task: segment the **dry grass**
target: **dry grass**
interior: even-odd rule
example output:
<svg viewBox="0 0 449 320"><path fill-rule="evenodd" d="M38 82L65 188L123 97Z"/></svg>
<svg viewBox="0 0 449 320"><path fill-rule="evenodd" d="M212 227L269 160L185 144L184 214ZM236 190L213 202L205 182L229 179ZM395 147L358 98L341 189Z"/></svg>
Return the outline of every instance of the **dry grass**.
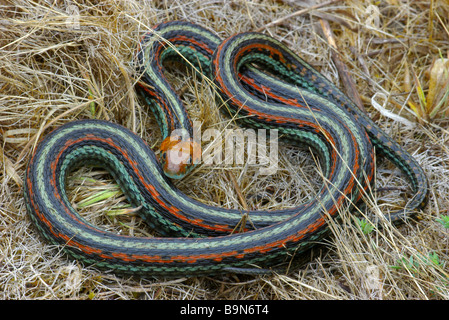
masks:
<svg viewBox="0 0 449 320"><path fill-rule="evenodd" d="M119 278L65 259L58 248L49 246L38 237L25 212L22 190L22 175L36 140L53 128L75 119L96 117L120 123L132 129L156 147L161 140L155 122L133 90L134 79L130 62L134 47L140 36L158 21L186 18L215 30L223 37L241 31L255 30L301 9L292 1L214 1L210 0L182 1L39 1L0 1L0 141L0 299L136 299L448 299L449 230L438 221L449 214L449 140L447 103L433 117L426 117L422 102L418 119L412 109L420 105L419 88L426 94L429 83L426 73L434 60L449 51L449 1L432 1L388 0L375 2L345 1L305 15L293 17L263 31L283 41L320 70L335 83L339 84L339 76L331 59L329 46L321 33L319 17L329 19L343 58L372 117L391 135L415 156L428 174L431 187L430 203L419 220L395 229L385 225L383 229L364 234L356 227L348 213L342 213L342 224L331 224L333 234L326 244L302 259L303 263L284 274L256 277L230 275L214 278L203 277L173 280ZM201 168L178 185L185 193L206 203L235 208L278 208L295 205L313 194L318 177L312 157L291 147L282 147L280 158L280 169L274 176L259 177L253 167ZM114 183L103 171L84 168L72 174L68 184L70 198L89 220L122 233L144 235L149 232L136 216L126 214L126 205L120 192L92 204L85 203L92 193L115 190ZM169 76L180 91L194 118L203 121L205 127L225 128L230 123L219 115L210 88L193 77L170 72ZM375 190L406 185L397 170L387 163L379 161ZM371 107L370 97L377 93L388 97L392 111L416 124L411 128L382 115ZM373 192L377 204L368 204L369 211L376 216L389 211L391 205L402 201L405 192ZM301 1L313 5L316 1Z"/></svg>

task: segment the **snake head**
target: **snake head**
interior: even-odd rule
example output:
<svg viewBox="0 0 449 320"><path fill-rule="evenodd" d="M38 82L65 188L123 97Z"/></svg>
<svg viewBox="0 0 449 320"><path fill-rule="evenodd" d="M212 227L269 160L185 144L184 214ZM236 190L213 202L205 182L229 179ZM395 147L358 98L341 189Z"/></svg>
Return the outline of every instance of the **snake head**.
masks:
<svg viewBox="0 0 449 320"><path fill-rule="evenodd" d="M161 154L160 158L162 162L164 173L169 177L175 179L180 179L192 170L199 162L201 158L201 145L190 138L184 140L181 136L173 135L164 139L160 147Z"/></svg>

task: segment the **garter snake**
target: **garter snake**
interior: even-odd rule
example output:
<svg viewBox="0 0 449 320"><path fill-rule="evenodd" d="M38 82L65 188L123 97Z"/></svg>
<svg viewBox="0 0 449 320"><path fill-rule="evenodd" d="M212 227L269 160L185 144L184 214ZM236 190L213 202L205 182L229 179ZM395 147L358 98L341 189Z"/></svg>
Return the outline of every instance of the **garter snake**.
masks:
<svg viewBox="0 0 449 320"><path fill-rule="evenodd" d="M372 182L374 173L374 147L396 165L408 178L414 195L404 209L390 214L389 218L393 223L402 221L427 204L427 179L416 161L362 112L334 85L280 42L266 35L257 33L241 33L223 40L204 28L188 22L173 21L159 24L142 38L134 60L141 80L136 87L155 115L163 135L164 170L153 152L142 139L123 126L100 120L80 120L67 123L45 136L36 148L27 167L24 188L27 211L40 233L51 243L62 245L70 256L99 268L117 272L144 275L178 276L254 271L257 266L269 268L307 249L328 233L327 219L334 217L349 203L357 203ZM242 211L209 206L189 198L175 188L168 176L175 177L189 171L196 161L196 155L190 154L190 159L179 166L171 166L166 157L175 143L184 144L194 149L196 144L191 138L191 121L180 99L164 76L164 61L181 60L213 81L220 101L226 103L222 109L243 126L265 129L277 129L282 137L291 143L308 145L320 158L324 175L323 184L315 198L297 207L272 211L248 211L252 223L245 226L245 232L231 233L241 219ZM162 236L158 237L131 237L104 231L83 219L70 204L65 189L66 176L74 167L87 164L100 165L108 169L146 222ZM175 129L188 133L173 138Z"/></svg>

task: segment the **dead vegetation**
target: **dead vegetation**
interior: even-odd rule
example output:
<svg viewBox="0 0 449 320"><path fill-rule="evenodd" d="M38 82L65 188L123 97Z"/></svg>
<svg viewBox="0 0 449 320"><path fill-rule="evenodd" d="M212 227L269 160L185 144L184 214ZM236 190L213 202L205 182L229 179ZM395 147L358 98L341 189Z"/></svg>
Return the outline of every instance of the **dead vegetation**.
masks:
<svg viewBox="0 0 449 320"><path fill-rule="evenodd" d="M445 0L421 1L338 1L318 9L291 15L305 7L317 5L316 1L262 1L258 0L224 1L201 0L191 1L86 1L82 0L52 1L0 1L0 298L7 299L308 299L449 299L449 293L449 143L448 55L449 51L449 2ZM50 246L37 236L26 214L22 194L22 178L26 164L37 140L53 128L75 119L98 118L120 123L132 129L157 149L161 137L154 120L133 90L135 80L130 62L134 48L141 35L159 21L185 19L209 27L223 38L236 32L260 30L281 40L341 87L340 78L319 20L329 21L340 55L370 116L413 155L427 172L431 188L429 205L417 220L397 229L385 225L380 231L363 222L357 223L349 213L342 212L342 223L331 225L332 235L324 246L317 247L312 256L302 257L300 267L293 266L284 274L256 277L229 275L215 278L137 279L117 277L65 259L58 248ZM216 168L203 166L177 185L190 196L210 204L235 208L280 208L300 203L312 195L318 181L313 159L308 154L291 147L281 147L279 171L271 176L258 176L256 168L249 166ZM107 174L99 169L82 168L72 174L68 182L68 191L73 203L88 219L109 229L138 236L152 232L130 212L122 194ZM173 71L168 75L182 96L194 119L202 120L204 126L224 129L230 121L218 113L212 91L192 75ZM368 210L375 216L383 214L402 201L406 193L406 182L390 164L379 159L373 196L376 201L367 201Z"/></svg>

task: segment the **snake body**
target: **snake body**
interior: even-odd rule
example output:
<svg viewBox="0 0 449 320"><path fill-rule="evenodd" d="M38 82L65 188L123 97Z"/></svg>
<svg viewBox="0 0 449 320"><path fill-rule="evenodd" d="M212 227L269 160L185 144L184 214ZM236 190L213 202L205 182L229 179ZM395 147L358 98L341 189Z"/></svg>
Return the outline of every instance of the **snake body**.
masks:
<svg viewBox="0 0 449 320"><path fill-rule="evenodd" d="M223 40L205 28L188 22L173 21L159 24L142 38L135 60L142 81L136 86L155 115L164 138L165 152L170 152L173 131L180 130L189 138L192 133L191 121L180 99L164 76L164 62L171 60L179 60L213 81L223 110L242 126L258 129L277 129L281 137L291 143L310 146L320 159L324 177L322 187L313 199L297 207L272 211L257 210L246 212L252 221L244 226L245 232L233 233L235 226L241 222L242 211L209 206L189 198L175 188L168 176L177 178L190 171L194 161L193 157L184 165L171 170L169 165L160 163L153 152L142 139L123 126L100 120L81 120L68 123L54 130L39 143L27 167L24 188L27 210L34 225L49 242L64 246L64 250L73 257L101 269L130 274L164 276L206 275L227 272L257 272L258 267L269 268L285 261L309 248L328 233L327 219L338 216L339 211L360 200L372 182L374 174L374 147L401 169L410 183L414 196L404 209L390 214L389 218L394 224L424 208L427 201L427 182L424 172L414 159L362 112L334 85L279 41L260 33L242 33ZM91 224L78 214L69 201L64 188L67 176L74 167L85 164L100 165L111 173L148 225L159 233L161 237L130 237L107 232ZM174 140L192 147L196 143L182 135Z"/></svg>

